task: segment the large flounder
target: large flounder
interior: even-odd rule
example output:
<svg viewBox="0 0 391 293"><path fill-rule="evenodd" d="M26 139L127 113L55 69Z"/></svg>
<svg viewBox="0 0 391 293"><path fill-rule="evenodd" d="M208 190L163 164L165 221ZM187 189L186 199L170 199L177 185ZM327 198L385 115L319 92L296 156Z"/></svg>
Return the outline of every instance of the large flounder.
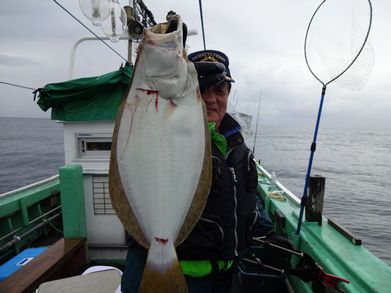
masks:
<svg viewBox="0 0 391 293"><path fill-rule="evenodd" d="M131 85L126 98L120 108L115 125L110 163L109 185L112 202L118 216L129 233L143 246L148 249L148 256L140 287L141 292L186 292L187 288L174 247L183 242L201 216L209 192L211 181L211 163L210 136L207 125L206 110L198 89L197 73L193 64L187 60L183 44L182 22L178 16L178 29L170 33L161 33L166 26L160 24L152 30L145 30L143 42L140 46Z"/></svg>

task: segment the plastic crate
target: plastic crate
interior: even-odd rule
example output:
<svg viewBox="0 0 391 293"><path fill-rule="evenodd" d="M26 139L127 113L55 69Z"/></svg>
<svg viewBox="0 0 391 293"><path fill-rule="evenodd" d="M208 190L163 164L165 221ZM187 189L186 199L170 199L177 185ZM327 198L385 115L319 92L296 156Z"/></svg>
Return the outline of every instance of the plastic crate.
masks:
<svg viewBox="0 0 391 293"><path fill-rule="evenodd" d="M23 251L2 265L0 267L0 281L4 280L6 278L25 265L40 254L48 248L46 247L41 247L37 248L30 248Z"/></svg>

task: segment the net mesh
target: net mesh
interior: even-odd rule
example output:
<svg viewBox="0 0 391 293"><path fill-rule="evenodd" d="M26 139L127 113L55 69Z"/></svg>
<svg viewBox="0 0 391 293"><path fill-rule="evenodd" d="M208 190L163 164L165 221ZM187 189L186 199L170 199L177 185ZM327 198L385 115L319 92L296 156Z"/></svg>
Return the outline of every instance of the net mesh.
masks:
<svg viewBox="0 0 391 293"><path fill-rule="evenodd" d="M371 6L369 0L328 0L321 3L313 17L307 32L305 46L305 51L307 63L314 76L323 84L327 84L335 80L341 86L355 90L361 89L368 80L370 74L375 63L374 52L372 47L367 39L371 23Z"/></svg>

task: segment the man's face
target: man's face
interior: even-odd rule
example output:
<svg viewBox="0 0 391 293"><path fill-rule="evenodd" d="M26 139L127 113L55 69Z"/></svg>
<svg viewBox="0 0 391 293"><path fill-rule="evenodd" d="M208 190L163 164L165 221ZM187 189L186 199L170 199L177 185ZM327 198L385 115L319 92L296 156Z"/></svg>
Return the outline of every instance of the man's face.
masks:
<svg viewBox="0 0 391 293"><path fill-rule="evenodd" d="M206 90L202 96L206 106L208 119L208 122L216 122L217 129L218 127L219 129L220 123L226 112L227 108L227 104L229 92L229 86L228 82L224 82L218 85L213 86Z"/></svg>

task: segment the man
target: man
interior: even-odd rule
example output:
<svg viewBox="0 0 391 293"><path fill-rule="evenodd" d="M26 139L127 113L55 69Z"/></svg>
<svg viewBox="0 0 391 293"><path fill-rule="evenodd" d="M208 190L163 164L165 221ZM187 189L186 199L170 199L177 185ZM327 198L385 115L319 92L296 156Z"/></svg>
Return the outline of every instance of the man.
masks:
<svg viewBox="0 0 391 293"><path fill-rule="evenodd" d="M229 70L229 59L224 53L213 50L206 50L193 53L189 55L189 60L193 62L197 70L201 94L206 106L208 119L212 142L212 160L213 164L212 183L210 194L201 218L186 240L177 247L177 253L184 274L188 284L189 293L225 293L231 290L235 262L248 245L253 236L261 236L271 233L273 229L271 222L266 216L262 217L256 203L257 173L252 153L245 144L240 132L241 127L230 115L226 113L229 94L233 80ZM127 262L122 281L122 292L137 292L146 257L146 251L135 244L128 253Z"/></svg>
<svg viewBox="0 0 391 293"><path fill-rule="evenodd" d="M227 112L228 98L233 80L229 68L229 59L224 53L214 50L206 50L193 53L189 55L189 60L193 62L197 70L201 94L206 106L209 125L212 138L212 152L213 172L212 185L206 206L201 219L189 236L177 249L178 256L181 261L183 271L189 284L189 293L193 285L201 283L199 278L210 279L210 287L202 287L204 292L226 292L230 289L234 267L233 263L243 251L247 248L252 237L265 235L272 232L273 227L268 217L263 217L264 223L261 223L260 212L256 206L257 173L253 155L244 142L240 126ZM190 259L189 272L185 269Z"/></svg>

